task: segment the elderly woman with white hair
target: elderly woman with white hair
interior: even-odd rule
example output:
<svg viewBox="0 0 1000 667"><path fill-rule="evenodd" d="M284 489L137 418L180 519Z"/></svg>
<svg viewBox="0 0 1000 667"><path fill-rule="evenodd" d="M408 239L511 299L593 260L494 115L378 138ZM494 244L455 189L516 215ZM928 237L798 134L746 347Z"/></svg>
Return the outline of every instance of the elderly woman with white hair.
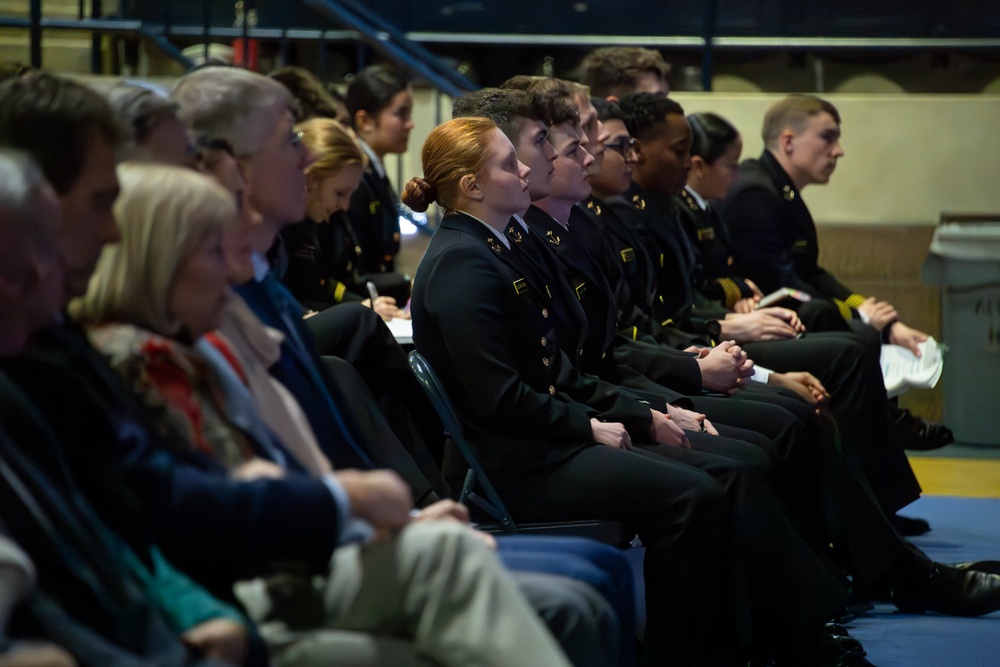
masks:
<svg viewBox="0 0 1000 667"><path fill-rule="evenodd" d="M207 361L194 345L206 333L222 354L231 354L225 341L210 334L221 323L221 314L230 294L221 238L225 229L236 222L236 210L232 197L223 188L193 173L165 168L130 165L120 168L121 177L132 196L124 196L116 208L116 217L126 231L119 244L106 247L84 298L73 308L84 321L99 323L91 332L92 340L130 384L150 402L164 408L159 429L187 441L234 469L255 457L253 443L238 430L226 427L226 385L205 369ZM169 197L157 196L157 192L171 192Z"/></svg>

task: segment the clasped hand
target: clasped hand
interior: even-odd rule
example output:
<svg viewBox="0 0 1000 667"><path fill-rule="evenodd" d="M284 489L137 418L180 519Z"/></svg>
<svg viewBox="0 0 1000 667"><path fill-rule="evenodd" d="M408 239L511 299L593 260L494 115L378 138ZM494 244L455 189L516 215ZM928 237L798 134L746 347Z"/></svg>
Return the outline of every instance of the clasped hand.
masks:
<svg viewBox="0 0 1000 667"><path fill-rule="evenodd" d="M776 307L767 307L748 313L729 312L724 319L719 321L722 337L740 342L750 342L788 339L806 331L796 312L786 308Z"/></svg>
<svg viewBox="0 0 1000 667"><path fill-rule="evenodd" d="M754 373L754 363L748 357L743 349L733 341L729 340L722 342L713 348L699 348L695 346L690 347L685 350L698 355L697 360L701 374L703 388L713 392L732 394L749 383Z"/></svg>

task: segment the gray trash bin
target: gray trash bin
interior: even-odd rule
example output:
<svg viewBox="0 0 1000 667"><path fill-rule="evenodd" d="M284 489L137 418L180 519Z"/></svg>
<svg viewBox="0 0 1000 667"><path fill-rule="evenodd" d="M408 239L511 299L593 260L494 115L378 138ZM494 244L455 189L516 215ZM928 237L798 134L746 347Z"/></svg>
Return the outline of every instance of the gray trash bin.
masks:
<svg viewBox="0 0 1000 667"><path fill-rule="evenodd" d="M942 339L948 348L943 374L944 421L953 430L957 441L974 444L1000 446L1000 220L996 223L946 224L937 227L922 273L923 281L941 286L942 299Z"/></svg>

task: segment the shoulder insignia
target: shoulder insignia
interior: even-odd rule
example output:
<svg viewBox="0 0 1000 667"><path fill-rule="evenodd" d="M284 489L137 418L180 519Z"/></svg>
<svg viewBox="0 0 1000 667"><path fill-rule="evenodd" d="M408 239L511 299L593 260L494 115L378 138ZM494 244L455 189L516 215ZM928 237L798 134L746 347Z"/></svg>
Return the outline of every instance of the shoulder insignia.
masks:
<svg viewBox="0 0 1000 667"><path fill-rule="evenodd" d="M623 248L620 252L621 257L623 262L627 263L631 262L635 260L635 253L634 248L630 247L626 247L628 248Z"/></svg>
<svg viewBox="0 0 1000 667"><path fill-rule="evenodd" d="M487 236L486 240L492 251L498 255L502 254L504 248L499 244L495 238L491 236Z"/></svg>
<svg viewBox="0 0 1000 667"><path fill-rule="evenodd" d="M557 246L561 244L561 239L558 235L557 237L552 230L546 231L546 235L550 244Z"/></svg>
<svg viewBox="0 0 1000 667"><path fill-rule="evenodd" d="M593 201L589 201L587 204L587 209L594 211L595 215L600 216L602 211L600 206Z"/></svg>
<svg viewBox="0 0 1000 667"><path fill-rule="evenodd" d="M514 242L518 244L522 243L523 237L520 231L516 229L515 225L511 225L507 230L507 234Z"/></svg>
<svg viewBox="0 0 1000 667"><path fill-rule="evenodd" d="M517 296L527 291L529 288L524 278L520 278L512 282Z"/></svg>
<svg viewBox="0 0 1000 667"><path fill-rule="evenodd" d="M714 227L709 226L711 227L701 228L697 230L698 241L707 241L714 240L716 235Z"/></svg>
<svg viewBox="0 0 1000 667"><path fill-rule="evenodd" d="M783 196L785 200L789 201L793 201L796 196L796 192L791 186L787 185L783 189Z"/></svg>
<svg viewBox="0 0 1000 667"><path fill-rule="evenodd" d="M381 202L377 200L369 202L369 207L370 215L376 215L377 212L381 205Z"/></svg>
<svg viewBox="0 0 1000 667"><path fill-rule="evenodd" d="M644 210L646 206L645 200L639 195L637 194L632 197L632 202L634 206L637 210Z"/></svg>
<svg viewBox="0 0 1000 667"><path fill-rule="evenodd" d="M690 209L699 212L700 208L695 201L691 196L687 190L682 190L682 195L685 201Z"/></svg>

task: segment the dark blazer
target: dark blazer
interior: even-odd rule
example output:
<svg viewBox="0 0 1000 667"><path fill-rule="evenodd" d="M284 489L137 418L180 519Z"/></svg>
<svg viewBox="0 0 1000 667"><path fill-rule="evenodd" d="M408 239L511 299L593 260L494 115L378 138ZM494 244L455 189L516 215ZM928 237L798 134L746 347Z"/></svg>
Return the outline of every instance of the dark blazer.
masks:
<svg viewBox="0 0 1000 667"><path fill-rule="evenodd" d="M691 363L697 368L693 356L673 351L658 345L646 346L617 334L619 309L603 263L591 251L600 251L599 228L592 224L581 207L573 207L567 229L563 227L544 211L532 205L525 215L535 237L546 239L549 252L555 255L565 268L575 287L575 295L587 316L589 334L574 364L584 372L593 374L610 383L626 388L661 411L665 409L665 403L678 403L689 407L688 402L678 390L678 384L690 390L693 384L695 393L700 392L700 377L693 383L689 372ZM655 378L646 372L654 366L659 373Z"/></svg>
<svg viewBox="0 0 1000 667"><path fill-rule="evenodd" d="M854 308L862 300L833 276L817 264L819 251L815 225L809 211L790 178L770 152L765 150L758 160L748 159L741 164L739 174L720 210L722 219L731 234L735 254L734 271L755 281L765 294L783 287L792 287L820 297L840 300Z"/></svg>
<svg viewBox="0 0 1000 667"><path fill-rule="evenodd" d="M887 407L877 349L871 345L867 337L849 333L809 333L802 339L748 343L741 345L755 362L781 372L806 370L816 375L833 394L832 409L845 440L855 445L863 466L883 506L890 514L919 496L919 487L901 449L888 442L886 418ZM643 224L645 217L671 207L668 199L648 197L636 190L631 193L632 199L618 202L612 207L624 219L632 222L633 229ZM680 313L681 321L672 324L694 337L717 338L717 318L708 313L702 314L693 309L686 314ZM652 244L650 254L666 263L670 247L656 245L656 236L649 235ZM655 315L655 306L663 303L655 296L650 307ZM661 287L659 281L649 291L655 294Z"/></svg>
<svg viewBox="0 0 1000 667"><path fill-rule="evenodd" d="M330 388L336 384L316 353L312 334L302 318L304 310L270 272L262 281L251 281L235 288L263 323L286 334L281 346L281 358L268 370L295 396L308 418L320 445L335 467L372 467L372 462L363 449L363 443L359 442L334 400ZM282 316L282 308L288 309L287 318ZM276 303L279 298L284 300L283 304Z"/></svg>
<svg viewBox="0 0 1000 667"><path fill-rule="evenodd" d="M372 166L368 165L357 190L353 193L348 211L348 216L360 246L360 273L367 274L385 273L395 271L394 259L400 249L400 233L399 218L397 206L399 198L393 191L387 178L380 177Z"/></svg>
<svg viewBox="0 0 1000 667"><path fill-rule="evenodd" d="M111 527L128 538L136 529L130 524L147 521L168 559L223 599L230 599L233 581L266 573L275 563L293 562L316 568L324 568L335 545L339 515L332 496L321 480L294 473L283 479L235 482L218 462L178 444L164 440L147 429L146 407L125 385L93 348L82 331L69 325L53 325L41 331L25 353L3 361L2 368L49 423L83 492ZM32 428L21 411L7 409L12 400L3 396L3 424L12 435L29 434ZM205 558L205 545L212 545L212 558Z"/></svg>
<svg viewBox="0 0 1000 667"><path fill-rule="evenodd" d="M412 308L415 345L434 367L459 411L468 437L486 466L494 470L513 472L530 470L567 458L580 449L592 445L590 418L597 417L624 423L630 432L646 434L652 422L648 408L603 382L577 372L560 346L551 316L552 300L543 283L538 283L515 244L509 251L497 234L470 216L459 213L445 218L430 243L416 275Z"/></svg>
<svg viewBox="0 0 1000 667"><path fill-rule="evenodd" d="M263 323L285 333L280 358L269 370L296 398L310 422L320 446L336 468L390 468L399 473L410 486L415 499L434 500L443 490L443 482L433 478L437 472L426 465L421 468L422 453L412 453L402 444L386 421L380 407L353 366L332 360L328 363L319 355L312 329L301 317L304 310L270 272L262 281L252 281L237 287L237 291ZM387 344L396 345L381 320L372 311L357 304L345 304L327 310L309 319L332 324L341 309L347 309L346 322L358 322L354 315L362 315L366 322L374 323L375 329L359 334L360 329L355 329L353 339L357 344L356 357L363 358L384 350ZM287 309L287 317L282 317L282 309ZM351 332L341 331L347 339Z"/></svg>
<svg viewBox="0 0 1000 667"><path fill-rule="evenodd" d="M338 212L323 222L315 222L309 219L282 229L281 236L288 258L288 266L281 280L301 304L312 310L322 310L338 303L361 301L368 297L363 281L357 271L359 263L360 248L345 212Z"/></svg>
<svg viewBox="0 0 1000 667"><path fill-rule="evenodd" d="M675 206L681 227L687 237L694 252L696 284L703 296L730 310L738 300L753 297L753 292L744 279L733 272L734 254L726 227L722 223L716 211L703 209L685 188L675 199Z"/></svg>
<svg viewBox="0 0 1000 667"><path fill-rule="evenodd" d="M682 229L672 197L660 194L643 192L634 186L630 211L626 213L618 209L652 258L653 266L647 291L650 315L665 326L669 324L678 329L696 334L704 342L718 342L718 321L726 316L726 309L701 298L696 288L695 267L695 252Z"/></svg>
<svg viewBox="0 0 1000 667"><path fill-rule="evenodd" d="M0 429L0 533L11 537L30 557L37 573L38 587L15 610L10 626L11 638L45 638L68 650L83 665L122 664L195 665L203 662L189 653L166 617L177 612L183 629L214 617L238 618L236 611L217 602L205 590L174 570L158 555L147 537L133 535L132 547L102 521L76 485L67 462L41 420L31 442L17 443ZM157 581L149 587L140 571L157 571ZM259 646L245 664L263 661ZM33 405L19 402L18 408L34 414ZM5 387L5 398L17 400L16 393Z"/></svg>

